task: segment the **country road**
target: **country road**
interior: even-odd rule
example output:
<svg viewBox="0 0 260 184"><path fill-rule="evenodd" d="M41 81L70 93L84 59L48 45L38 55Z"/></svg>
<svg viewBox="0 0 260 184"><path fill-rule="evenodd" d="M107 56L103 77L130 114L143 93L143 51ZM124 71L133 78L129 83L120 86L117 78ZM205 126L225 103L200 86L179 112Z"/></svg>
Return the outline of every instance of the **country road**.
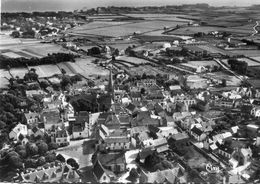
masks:
<svg viewBox="0 0 260 184"><path fill-rule="evenodd" d="M259 23L260 22L256 21L256 25L253 27L254 33L250 36L253 36L257 34L258 34L258 30L256 29L259 25Z"/></svg>

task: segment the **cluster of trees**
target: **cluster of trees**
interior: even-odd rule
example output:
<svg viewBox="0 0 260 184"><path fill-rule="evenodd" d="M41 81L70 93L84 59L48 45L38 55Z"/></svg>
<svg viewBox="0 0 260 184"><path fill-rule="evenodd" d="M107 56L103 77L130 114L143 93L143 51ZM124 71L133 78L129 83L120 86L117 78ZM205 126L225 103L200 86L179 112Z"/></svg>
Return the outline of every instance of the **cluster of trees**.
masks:
<svg viewBox="0 0 260 184"><path fill-rule="evenodd" d="M0 67L3 68L8 69L14 67L21 67L32 66L36 66L46 64L54 64L62 62L69 61L75 62L75 58L79 57L79 55L75 55L70 53L54 53L52 54L48 54L48 56L41 58L31 58L29 59L21 57L22 58L6 58L2 56L0 57L1 63Z"/></svg>
<svg viewBox="0 0 260 184"><path fill-rule="evenodd" d="M64 74L66 73L65 70L62 69L62 73L63 73L62 79L60 83L60 85L61 89L66 90L68 90L66 89L74 83L77 83L78 81L82 81L82 77L79 75L69 76Z"/></svg>
<svg viewBox="0 0 260 184"><path fill-rule="evenodd" d="M6 93L8 94L0 94L0 131L1 129L0 138L0 148L2 148L5 142L6 144L9 140L9 138L8 134L16 124L17 122L22 120L23 118L23 114L20 109L19 106L19 104L21 100L16 94Z"/></svg>
<svg viewBox="0 0 260 184"><path fill-rule="evenodd" d="M156 152L152 152L152 154L151 154L145 158L145 161L143 167L149 171L152 172L154 172L158 170L172 169L173 167L172 163L168 161L167 160L166 158L160 155ZM137 157L136 161L139 162L138 157Z"/></svg>
<svg viewBox="0 0 260 184"><path fill-rule="evenodd" d="M235 58L230 58L228 61L228 63L231 67L232 70L236 71L241 74L244 75L247 73L247 69L248 65L247 62L243 61L240 61Z"/></svg>
<svg viewBox="0 0 260 184"><path fill-rule="evenodd" d="M14 147L14 150L10 151L4 152L2 157L0 161L1 165L5 166L7 171L15 170L16 169L31 168L35 168L39 166L41 166L47 163L48 162L52 162L56 160L56 154L51 150L57 149L58 145L56 143L50 142L48 145L43 139L33 143L34 142L29 142L25 145L23 145L19 143Z"/></svg>

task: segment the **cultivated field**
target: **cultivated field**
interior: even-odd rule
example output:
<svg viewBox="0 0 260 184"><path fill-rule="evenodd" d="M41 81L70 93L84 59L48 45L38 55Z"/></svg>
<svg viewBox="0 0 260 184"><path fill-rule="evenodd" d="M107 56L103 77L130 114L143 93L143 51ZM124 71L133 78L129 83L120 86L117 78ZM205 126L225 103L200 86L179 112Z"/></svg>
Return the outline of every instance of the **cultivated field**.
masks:
<svg viewBox="0 0 260 184"><path fill-rule="evenodd" d="M260 56L258 57L250 57L253 59L259 62L260 62Z"/></svg>
<svg viewBox="0 0 260 184"><path fill-rule="evenodd" d="M247 62L248 66L260 66L260 61L258 62L255 61L248 58L238 58L239 61L243 61ZM226 59L222 59L221 61L227 65L228 67L229 65L228 64L228 60Z"/></svg>
<svg viewBox="0 0 260 184"><path fill-rule="evenodd" d="M72 73L78 73L82 75L87 78L91 76L100 75L102 76L110 74L109 73L109 71L102 68L92 63L93 60L97 58L89 57L87 58L78 58L75 63L71 62L66 62L64 63L69 69Z"/></svg>
<svg viewBox="0 0 260 184"><path fill-rule="evenodd" d="M195 67L202 66L206 67L204 66L220 66L218 63L212 60L208 61L188 61L188 64L194 66Z"/></svg>
<svg viewBox="0 0 260 184"><path fill-rule="evenodd" d="M230 51L231 53L238 54L242 54L248 57L260 57L260 50L234 50Z"/></svg>
<svg viewBox="0 0 260 184"><path fill-rule="evenodd" d="M136 67L130 68L129 72L134 75L143 75L141 74L146 73L148 75L155 75L159 73L160 74L162 74L162 71L158 70L158 69L151 66L138 66L140 67Z"/></svg>
<svg viewBox="0 0 260 184"><path fill-rule="evenodd" d="M229 74L222 72L215 72L211 73L207 73L207 76L209 76L217 80L218 80L222 81L220 80L225 79L226 81L227 86L236 86L240 85L241 82L237 77L229 75Z"/></svg>
<svg viewBox="0 0 260 184"><path fill-rule="evenodd" d="M16 39L9 37L11 36L4 35L0 35L0 53L5 56L12 58L23 57L27 58L38 57L38 58L46 56L50 53L54 53L61 52L66 53L70 52L58 45L52 44L46 44L40 43L40 40L32 39Z"/></svg>
<svg viewBox="0 0 260 184"><path fill-rule="evenodd" d="M134 34L134 32L139 33L149 32L155 30L162 29L162 31L164 27L175 27L178 23L179 25L182 23L178 22L170 21L159 20L155 20L153 21L141 21L133 23L134 22L129 22L122 24L110 25L109 27L104 25L107 23L103 23L103 27L95 25L91 28L91 24L95 24L95 22L87 24L86 27L78 30L77 29L73 30L73 33L81 33L93 35L97 35L115 37L130 35Z"/></svg>
<svg viewBox="0 0 260 184"><path fill-rule="evenodd" d="M30 68L35 68L36 70L37 75L38 73L39 78L42 78L51 76L55 74L61 74L61 72L59 68L55 65L40 65L38 66L32 66L28 68L32 69Z"/></svg>
<svg viewBox="0 0 260 184"><path fill-rule="evenodd" d="M23 78L26 73L28 73L28 69L26 68L12 68L11 67L10 72L14 77L18 77L17 76L20 78Z"/></svg>
<svg viewBox="0 0 260 184"><path fill-rule="evenodd" d="M131 63L138 64L149 63L149 61L142 59L134 57L122 56L120 56L115 59L117 59L126 61Z"/></svg>
<svg viewBox="0 0 260 184"><path fill-rule="evenodd" d="M185 35L192 35L199 32L202 32L207 34L214 31L218 31L229 32L233 34L240 35L245 35L243 36L249 35L253 33L253 28L252 30L253 25L252 24L248 24L250 25L246 25L237 27L223 28L225 27L206 26L191 26L178 29L167 33L167 34Z"/></svg>

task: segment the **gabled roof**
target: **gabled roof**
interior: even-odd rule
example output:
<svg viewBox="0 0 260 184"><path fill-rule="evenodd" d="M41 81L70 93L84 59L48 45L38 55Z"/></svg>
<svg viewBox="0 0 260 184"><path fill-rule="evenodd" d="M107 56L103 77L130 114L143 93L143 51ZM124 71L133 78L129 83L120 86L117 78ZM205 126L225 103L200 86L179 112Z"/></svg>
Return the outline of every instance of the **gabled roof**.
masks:
<svg viewBox="0 0 260 184"><path fill-rule="evenodd" d="M178 175L179 169L177 166L176 168L164 170L162 171L158 171L149 173L145 173L146 177L147 177L147 181L145 182L150 183L162 183L166 182L169 183L173 183L171 184L175 183L175 180Z"/></svg>
<svg viewBox="0 0 260 184"><path fill-rule="evenodd" d="M182 132L182 133L173 134L170 138L171 138L176 141L180 140L189 139L189 137L186 133Z"/></svg>
<svg viewBox="0 0 260 184"><path fill-rule="evenodd" d="M195 126L190 130L193 132L197 135L199 136L203 134L203 132Z"/></svg>
<svg viewBox="0 0 260 184"><path fill-rule="evenodd" d="M39 113L31 112L27 113L24 113L25 117L27 120L33 118L38 118L39 117Z"/></svg>

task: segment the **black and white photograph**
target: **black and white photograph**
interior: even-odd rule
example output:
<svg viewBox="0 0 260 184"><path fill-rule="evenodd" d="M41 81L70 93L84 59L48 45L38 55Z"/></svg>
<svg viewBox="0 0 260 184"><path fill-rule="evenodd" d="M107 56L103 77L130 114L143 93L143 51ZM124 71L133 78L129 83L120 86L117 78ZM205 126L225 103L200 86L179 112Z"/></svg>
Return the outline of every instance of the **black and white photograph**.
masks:
<svg viewBox="0 0 260 184"><path fill-rule="evenodd" d="M120 183L183 184L190 183L227 184L260 183L260 0L1 0L0 35L0 183Z"/></svg>

